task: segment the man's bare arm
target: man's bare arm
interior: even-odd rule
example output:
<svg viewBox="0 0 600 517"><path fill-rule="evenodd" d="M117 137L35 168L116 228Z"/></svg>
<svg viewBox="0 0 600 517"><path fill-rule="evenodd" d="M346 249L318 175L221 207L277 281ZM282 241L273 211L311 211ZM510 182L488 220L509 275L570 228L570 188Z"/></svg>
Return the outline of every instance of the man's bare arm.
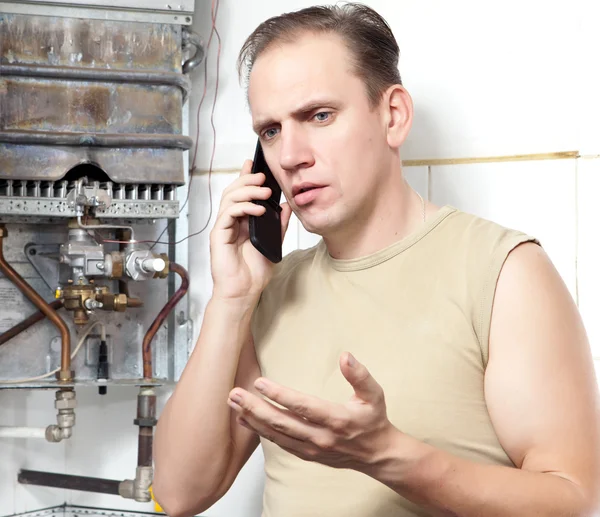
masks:
<svg viewBox="0 0 600 517"><path fill-rule="evenodd" d="M207 307L198 343L172 396L165 406L157 426L154 451L156 470L153 488L158 500L171 517L190 516L205 510L217 501L229 488L240 470L258 444L257 436L236 423L226 402L229 390L235 385L253 390L252 383L260 374L249 329L251 309L238 307L234 304L213 298Z"/></svg>
<svg viewBox="0 0 600 517"><path fill-rule="evenodd" d="M510 254L501 273L495 297L490 338L490 357L485 380L486 399L496 432L503 447L518 468L484 465L464 460L402 435L395 435L386 460L371 474L403 495L430 509L434 514L467 517L549 516L556 517L592 516L600 514L600 431L598 415L598 393L588 341L576 307L568 291L545 253L535 244L522 244Z"/></svg>

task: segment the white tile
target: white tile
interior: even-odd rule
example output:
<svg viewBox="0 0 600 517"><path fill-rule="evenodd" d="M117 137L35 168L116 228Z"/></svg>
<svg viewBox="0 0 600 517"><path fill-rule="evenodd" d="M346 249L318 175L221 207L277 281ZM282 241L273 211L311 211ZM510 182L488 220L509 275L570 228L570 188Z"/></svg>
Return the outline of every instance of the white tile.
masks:
<svg viewBox="0 0 600 517"><path fill-rule="evenodd" d="M598 95L600 88L600 70L597 65L598 53L600 46L600 32L597 27L600 19L600 2L591 2L584 0L580 0L579 7L581 14L579 32L579 42L578 53L576 57L577 70L581 78L578 83L578 93L571 98L574 104L573 109L576 109L579 115L578 122L578 148L582 155L600 155L600 101Z"/></svg>
<svg viewBox="0 0 600 517"><path fill-rule="evenodd" d="M600 159L588 160L581 159L578 165L578 212L579 216L578 259L578 269L579 305L594 355L600 359L600 320L598 316L600 305L600 245L598 239L598 193L600 189Z"/></svg>
<svg viewBox="0 0 600 517"><path fill-rule="evenodd" d="M432 201L439 205L449 204L467 212L486 218L502 225L528 233L538 238L563 278L574 297L576 292L575 262L576 258L576 160L546 160L432 167L431 182Z"/></svg>

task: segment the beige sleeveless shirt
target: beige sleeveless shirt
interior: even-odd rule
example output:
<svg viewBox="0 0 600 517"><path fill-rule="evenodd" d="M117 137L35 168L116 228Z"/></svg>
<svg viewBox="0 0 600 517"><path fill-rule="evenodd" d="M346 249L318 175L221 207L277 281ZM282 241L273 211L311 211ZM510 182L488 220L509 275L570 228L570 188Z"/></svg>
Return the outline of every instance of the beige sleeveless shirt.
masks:
<svg viewBox="0 0 600 517"><path fill-rule="evenodd" d="M311 249L295 251L281 261L255 312L252 330L261 371L267 378L305 393L343 404L354 392L338 368L341 352L349 351L366 366L384 389L389 420L401 431L444 450L476 462L512 466L493 429L484 399L484 376L488 355L488 340L493 298L498 275L509 252L521 243L536 239L445 205L429 219L419 231L370 256L348 260L331 259L323 242ZM356 471L336 469L299 459L263 439L266 479L263 506L263 517L410 517L428 514L376 480Z"/></svg>

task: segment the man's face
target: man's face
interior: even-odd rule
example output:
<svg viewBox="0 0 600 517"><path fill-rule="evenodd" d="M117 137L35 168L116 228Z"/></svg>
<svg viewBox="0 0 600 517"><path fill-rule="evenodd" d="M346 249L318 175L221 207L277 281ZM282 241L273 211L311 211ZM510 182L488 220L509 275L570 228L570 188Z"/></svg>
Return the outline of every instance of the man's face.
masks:
<svg viewBox="0 0 600 517"><path fill-rule="evenodd" d="M371 108L363 81L353 73L349 52L339 36L306 34L293 43L273 44L255 62L249 80L249 100L255 131L259 134L266 159L293 210L307 230L324 236L346 229L367 217L376 200L382 177L389 171L392 155L398 151L390 147L387 138L387 120L381 107Z"/></svg>

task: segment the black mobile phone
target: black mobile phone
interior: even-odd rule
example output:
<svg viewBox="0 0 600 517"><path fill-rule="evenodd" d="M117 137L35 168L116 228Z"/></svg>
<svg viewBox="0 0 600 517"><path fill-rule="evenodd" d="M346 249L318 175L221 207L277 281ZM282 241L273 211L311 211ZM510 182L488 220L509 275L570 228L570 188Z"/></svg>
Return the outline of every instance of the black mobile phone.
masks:
<svg viewBox="0 0 600 517"><path fill-rule="evenodd" d="M263 185L270 188L272 193L268 200L255 200L252 202L266 207L265 213L260 216L249 216L249 227L250 239L255 248L273 263L277 263L282 260L281 209L280 201L282 192L265 160L260 140L258 140L253 161L252 173L265 173L266 179Z"/></svg>

